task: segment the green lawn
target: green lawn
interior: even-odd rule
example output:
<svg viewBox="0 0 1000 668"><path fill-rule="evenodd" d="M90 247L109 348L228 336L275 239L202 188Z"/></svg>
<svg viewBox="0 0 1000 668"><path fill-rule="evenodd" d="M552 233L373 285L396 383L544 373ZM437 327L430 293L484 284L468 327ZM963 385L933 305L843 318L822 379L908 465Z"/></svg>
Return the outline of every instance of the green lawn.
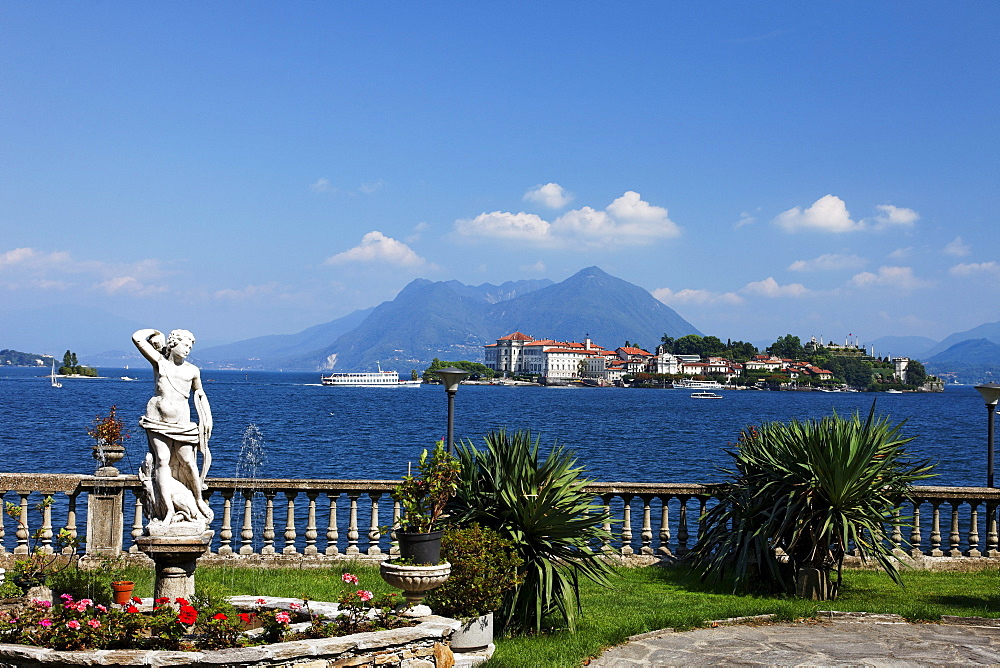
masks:
<svg viewBox="0 0 1000 668"><path fill-rule="evenodd" d="M582 590L583 613L575 635L560 630L538 636L497 639L497 652L486 667L575 666L606 648L625 641L631 635L664 628L692 628L714 619L772 613L783 619L807 618L820 609L896 613L913 620L933 620L942 615L1000 617L1000 568L968 573L912 571L903 573L905 588L894 585L884 574L871 571L847 571L840 600L820 603L774 596L736 596L724 585L704 583L681 568L620 568L612 589L604 589L585 581ZM359 588L377 591L391 591L380 579L376 566L344 565L326 569L261 569L218 567L199 567L196 578L198 590L219 595L250 594L299 597L306 596L316 600L335 600L344 587L339 574L350 571L360 578ZM132 569L129 574L137 583L137 593L146 597L152 595L152 573L145 569Z"/></svg>

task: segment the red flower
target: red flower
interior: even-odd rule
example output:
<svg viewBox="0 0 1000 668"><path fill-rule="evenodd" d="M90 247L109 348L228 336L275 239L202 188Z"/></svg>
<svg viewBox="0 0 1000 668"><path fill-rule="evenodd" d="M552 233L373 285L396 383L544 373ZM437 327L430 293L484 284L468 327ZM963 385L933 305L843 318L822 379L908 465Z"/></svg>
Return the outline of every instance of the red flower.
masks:
<svg viewBox="0 0 1000 668"><path fill-rule="evenodd" d="M240 618L244 624L249 625L251 621L251 615L247 613L239 613Z"/></svg>
<svg viewBox="0 0 1000 668"><path fill-rule="evenodd" d="M140 604L142 603L142 599L141 598L137 596L133 596L131 600L134 603Z"/></svg>
<svg viewBox="0 0 1000 668"><path fill-rule="evenodd" d="M175 598L175 602L181 606L188 606L190 605L189 601L184 598L180 597Z"/></svg>
<svg viewBox="0 0 1000 668"><path fill-rule="evenodd" d="M126 609L127 614L128 613L138 613L140 609L133 605L129 605Z"/></svg>
<svg viewBox="0 0 1000 668"><path fill-rule="evenodd" d="M218 620L227 620L228 618L225 614L221 613L217 613L219 614L214 615L213 619Z"/></svg>
<svg viewBox="0 0 1000 668"><path fill-rule="evenodd" d="M181 624L188 625L194 624L197 618L197 613L196 609L189 605L181 605L178 615L178 620Z"/></svg>

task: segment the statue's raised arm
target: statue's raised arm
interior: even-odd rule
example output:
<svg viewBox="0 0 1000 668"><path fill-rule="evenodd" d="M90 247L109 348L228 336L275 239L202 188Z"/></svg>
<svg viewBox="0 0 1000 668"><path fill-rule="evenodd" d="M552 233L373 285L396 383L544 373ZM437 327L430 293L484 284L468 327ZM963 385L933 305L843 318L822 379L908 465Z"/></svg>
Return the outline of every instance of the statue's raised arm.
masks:
<svg viewBox="0 0 1000 668"><path fill-rule="evenodd" d="M153 367L155 395L147 403L146 412L139 420L146 433L150 448L139 471L147 499L144 505L149 521L146 532L175 535L200 534L206 530L214 515L202 497L211 457L208 444L213 424L209 403L201 384L200 371L186 359L196 340L188 330L173 330L165 340L161 331L143 328L132 335L133 343ZM199 423L192 422L189 400L193 392ZM202 472L198 472L197 453L203 456Z"/></svg>

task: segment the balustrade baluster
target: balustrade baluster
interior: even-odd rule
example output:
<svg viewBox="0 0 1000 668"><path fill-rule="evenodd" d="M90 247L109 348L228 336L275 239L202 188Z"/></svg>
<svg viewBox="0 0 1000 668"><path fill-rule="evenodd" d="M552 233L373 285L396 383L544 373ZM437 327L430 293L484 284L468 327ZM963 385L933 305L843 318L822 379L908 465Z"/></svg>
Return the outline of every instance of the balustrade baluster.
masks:
<svg viewBox="0 0 1000 668"><path fill-rule="evenodd" d="M936 557L943 556L944 552L940 549L941 545L940 518L940 502L936 501L932 503L933 512L932 519L931 544L931 548L930 555Z"/></svg>
<svg viewBox="0 0 1000 668"><path fill-rule="evenodd" d="M133 509L133 518L131 534L132 544L128 549L128 553L138 553L139 551L136 541L143 533L143 508L141 488L133 489L134 500Z"/></svg>
<svg viewBox="0 0 1000 668"><path fill-rule="evenodd" d="M950 541L950 545L949 556L956 557L960 557L962 553L959 547L960 543L959 518L959 513L960 501L954 501L950 504L952 507Z"/></svg>
<svg viewBox="0 0 1000 668"><path fill-rule="evenodd" d="M978 527L978 515L979 501L970 501L970 525L968 541L969 545L969 549L965 554L970 557L979 557L983 555L978 548L980 539Z"/></svg>
<svg viewBox="0 0 1000 668"><path fill-rule="evenodd" d="M42 522L39 537L40 546L43 553L49 554L53 554L52 540L53 536L52 519L52 504L43 502L41 507L42 511ZM53 496L55 492L41 492L43 500Z"/></svg>
<svg viewBox="0 0 1000 668"><path fill-rule="evenodd" d="M699 510L696 540L701 537L704 531L704 517L706 512L707 504L709 497L700 496L702 497L698 497L699 503Z"/></svg>
<svg viewBox="0 0 1000 668"><path fill-rule="evenodd" d="M219 536L220 543L217 553L220 555L229 555L233 553L232 544L233 531L232 530L232 500L235 490L231 489L223 489L221 492L223 500L223 513L222 524Z"/></svg>
<svg viewBox="0 0 1000 668"><path fill-rule="evenodd" d="M358 546L359 534L357 518L357 503L360 496L360 492L347 492L350 503L348 535L348 546L346 552L349 555L356 555L360 554L360 550Z"/></svg>
<svg viewBox="0 0 1000 668"><path fill-rule="evenodd" d="M605 553L610 553L614 550L611 545L611 529L612 525L611 520L611 509L610 507L612 495L602 495L602 499L603 511L606 518L602 526L605 535L602 541L601 551Z"/></svg>
<svg viewBox="0 0 1000 668"><path fill-rule="evenodd" d="M987 502L987 551L986 556L993 558L1000 557L1000 545L998 545L998 539L997 516L997 504L994 502Z"/></svg>
<svg viewBox="0 0 1000 668"><path fill-rule="evenodd" d="M340 494L338 491L328 491L327 495L329 503L329 517L328 522L326 555L333 556L339 553L338 543L339 535L337 520L337 504Z"/></svg>
<svg viewBox="0 0 1000 668"><path fill-rule="evenodd" d="M253 543L254 537L252 521L253 514L252 499L254 492L252 489L243 489L242 493L244 497L244 506L242 522L241 539L241 546L238 552L242 555L249 555L254 553Z"/></svg>
<svg viewBox="0 0 1000 668"><path fill-rule="evenodd" d="M909 554L914 557L923 555L921 548L922 542L920 516L920 511L921 499L915 499L913 505L912 528L910 536L910 544L911 548Z"/></svg>
<svg viewBox="0 0 1000 668"><path fill-rule="evenodd" d="M902 544L901 509L898 507L892 511L892 530L890 540L894 550L896 549L900 549Z"/></svg>
<svg viewBox="0 0 1000 668"><path fill-rule="evenodd" d="M77 501L79 490L66 493L68 503L66 525L65 527L71 538L75 540L78 536L77 517ZM62 554L74 554L75 548L68 546L63 548Z"/></svg>
<svg viewBox="0 0 1000 668"><path fill-rule="evenodd" d="M312 556L318 554L317 544L318 530L316 523L316 501L319 494L319 490L309 490L305 492L308 499L308 517L305 535L305 543L304 554Z"/></svg>
<svg viewBox="0 0 1000 668"><path fill-rule="evenodd" d="M653 555L652 540L653 536L651 522L651 510L650 505L653 497L648 495L640 495L643 505L643 521L641 533L641 538L642 546L640 552L644 555Z"/></svg>
<svg viewBox="0 0 1000 668"><path fill-rule="evenodd" d="M5 545L5 532L4 519L6 516L6 512L0 512L0 555L8 554ZM5 490L0 490L0 507L6 508L6 501L4 498Z"/></svg>
<svg viewBox="0 0 1000 668"><path fill-rule="evenodd" d="M20 499L20 506L21 510L15 534L17 539L17 543L14 549L14 554L29 554L30 519L28 513L29 506L28 501L30 492L18 492Z"/></svg>
<svg viewBox="0 0 1000 668"><path fill-rule="evenodd" d="M661 511L658 554L665 557L673 557L669 547L670 538L669 519L669 513L668 504L671 497L660 496L661 506Z"/></svg>
<svg viewBox="0 0 1000 668"><path fill-rule="evenodd" d="M688 543L689 533L687 525L687 502L690 497L686 496L678 496L680 503L678 517L678 530L677 535L678 545L677 556L682 556L688 552L687 541Z"/></svg>
<svg viewBox="0 0 1000 668"><path fill-rule="evenodd" d="M401 505L399 501L394 501L393 510L393 517L390 532L390 555L398 555L399 553L398 543L396 535L396 529L399 525L401 514Z"/></svg>
<svg viewBox="0 0 1000 668"><path fill-rule="evenodd" d="M372 556L381 554L382 552L379 543L381 535L378 523L379 508L378 503L381 493L372 491L368 493L371 501L371 508L370 525L368 535L369 542L367 554Z"/></svg>
<svg viewBox="0 0 1000 668"><path fill-rule="evenodd" d="M632 539L631 514L631 502L634 497L631 495L620 495L624 502L623 511L623 519L621 535L621 545L620 554L625 555L633 555L634 551L631 545Z"/></svg>
<svg viewBox="0 0 1000 668"><path fill-rule="evenodd" d="M295 499L298 493L297 491L285 491L285 496L287 500L286 507L287 511L286 520L286 526L284 534L285 542L282 554L298 554L295 542L297 535L296 531L294 510L295 506Z"/></svg>
<svg viewBox="0 0 1000 668"><path fill-rule="evenodd" d="M265 524L263 532L263 545L261 549L261 554L275 554L274 540L275 538L274 515L274 499L277 494L277 490L265 490L263 493L265 497Z"/></svg>

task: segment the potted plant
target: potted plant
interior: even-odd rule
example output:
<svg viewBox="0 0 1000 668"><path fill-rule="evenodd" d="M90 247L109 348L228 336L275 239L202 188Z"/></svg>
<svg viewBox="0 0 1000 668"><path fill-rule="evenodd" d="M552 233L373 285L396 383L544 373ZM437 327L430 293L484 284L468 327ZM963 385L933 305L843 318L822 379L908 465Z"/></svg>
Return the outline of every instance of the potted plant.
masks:
<svg viewBox="0 0 1000 668"><path fill-rule="evenodd" d="M505 595L521 582L517 571L523 562L514 543L504 538L496 531L474 523L466 526L453 526L445 530L442 542L443 557L452 565L450 579L427 595L427 602L437 614L458 619L464 623L452 636L451 647L453 651L460 652L481 650L493 642L494 612L500 609Z"/></svg>
<svg viewBox="0 0 1000 668"><path fill-rule="evenodd" d="M442 532L438 525L443 516L445 507L456 491L460 474L460 467L457 458L447 452L443 441L438 441L433 451L423 450L419 460L417 475L407 474L392 492L392 497L401 504L404 513L395 532L399 545L400 559L415 565L430 565L439 563Z"/></svg>
<svg viewBox="0 0 1000 668"><path fill-rule="evenodd" d="M130 437L123 420L119 419L116 414L116 405L112 405L108 415L95 417L92 427L88 428L87 433L96 442L93 446L93 457L100 463L96 475L102 477L113 477L119 475L119 471L114 465L123 458L125 450L124 445L124 440Z"/></svg>

